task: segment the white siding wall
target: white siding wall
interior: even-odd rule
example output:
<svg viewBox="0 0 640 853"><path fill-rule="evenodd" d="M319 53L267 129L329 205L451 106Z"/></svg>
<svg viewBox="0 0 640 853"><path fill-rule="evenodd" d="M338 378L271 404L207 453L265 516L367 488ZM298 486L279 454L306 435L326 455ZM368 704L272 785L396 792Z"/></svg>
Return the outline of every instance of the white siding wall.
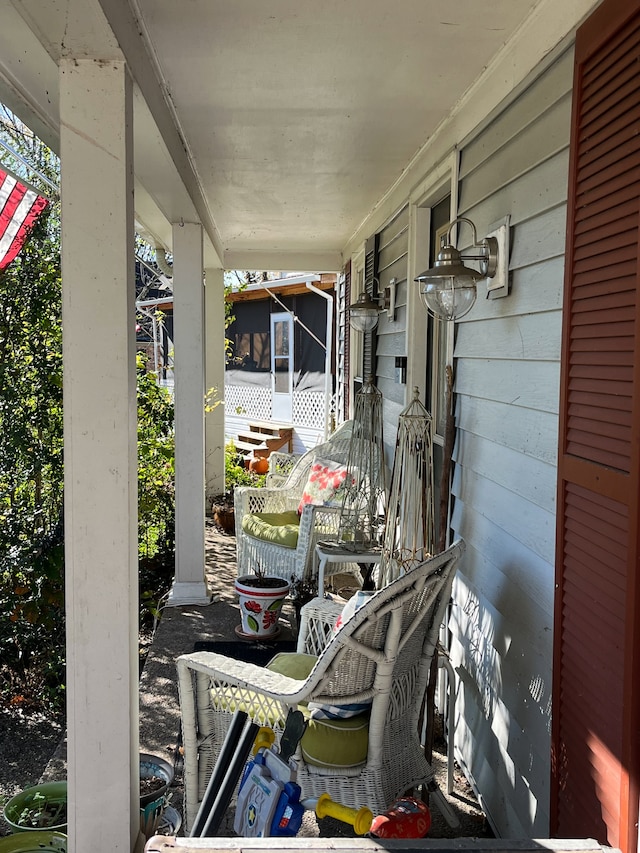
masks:
<svg viewBox="0 0 640 853"><path fill-rule="evenodd" d="M572 74L572 51L565 54L461 150L459 213L474 220L480 237L505 215L511 215L511 296L500 300L487 300L481 283L476 306L457 326L455 369L457 435L455 451L453 529L467 541L467 552L455 585L450 622L453 662L459 678L456 745L458 758L472 778L494 829L505 838L547 836L549 829L550 733L557 433L566 196ZM462 226L460 246L468 236Z"/></svg>
<svg viewBox="0 0 640 853"><path fill-rule="evenodd" d="M409 208L407 204L383 229L379 234L377 274L381 294L389 284L391 278L396 278L396 303L395 320L391 321L387 312L381 314L378 322L376 342L376 384L383 395L383 426L387 463L392 463L398 424L398 416L406 404L405 385L397 381L395 363L396 356L406 356L407 256L408 250Z"/></svg>

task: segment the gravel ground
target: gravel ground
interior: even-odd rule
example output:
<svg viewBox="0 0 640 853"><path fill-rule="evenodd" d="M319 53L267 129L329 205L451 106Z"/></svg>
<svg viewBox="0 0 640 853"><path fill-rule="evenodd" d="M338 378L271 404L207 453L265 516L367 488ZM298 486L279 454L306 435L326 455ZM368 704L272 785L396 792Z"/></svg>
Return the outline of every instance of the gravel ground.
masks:
<svg viewBox="0 0 640 853"><path fill-rule="evenodd" d="M42 713L26 715L21 709L0 708L0 803L3 807L6 801L25 787L37 784L49 760L55 751L62 737L62 719L50 718ZM0 837L9 834L10 830L2 818L0 809Z"/></svg>

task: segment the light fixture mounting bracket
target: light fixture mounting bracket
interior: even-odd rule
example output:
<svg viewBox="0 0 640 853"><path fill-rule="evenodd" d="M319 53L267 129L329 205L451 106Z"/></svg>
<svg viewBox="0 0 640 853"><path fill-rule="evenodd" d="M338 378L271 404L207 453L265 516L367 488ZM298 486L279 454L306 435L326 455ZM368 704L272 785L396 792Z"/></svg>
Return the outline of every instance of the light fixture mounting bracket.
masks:
<svg viewBox="0 0 640 853"><path fill-rule="evenodd" d="M504 297L509 294L509 252L510 216L506 215L500 222L494 224L485 239L493 242L499 262L494 269L493 277L487 279L487 298L495 299Z"/></svg>

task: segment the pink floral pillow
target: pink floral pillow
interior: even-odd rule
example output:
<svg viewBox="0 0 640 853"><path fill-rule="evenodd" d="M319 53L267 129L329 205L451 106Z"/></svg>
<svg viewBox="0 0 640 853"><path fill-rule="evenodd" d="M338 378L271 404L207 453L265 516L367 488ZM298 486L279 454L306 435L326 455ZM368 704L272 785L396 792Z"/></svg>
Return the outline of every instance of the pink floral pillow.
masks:
<svg viewBox="0 0 640 853"><path fill-rule="evenodd" d="M302 514L303 509L306 504L321 505L328 505L339 502L341 496L340 491L344 485L347 475L346 466L336 462L317 459L312 465L308 480L304 488L301 500L298 507L298 513Z"/></svg>

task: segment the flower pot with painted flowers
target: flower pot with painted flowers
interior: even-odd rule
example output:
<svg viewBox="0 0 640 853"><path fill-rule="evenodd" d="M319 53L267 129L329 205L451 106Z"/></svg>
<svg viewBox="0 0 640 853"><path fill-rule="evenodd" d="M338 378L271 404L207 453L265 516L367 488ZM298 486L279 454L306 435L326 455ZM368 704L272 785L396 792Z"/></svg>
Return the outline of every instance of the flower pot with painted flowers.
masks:
<svg viewBox="0 0 640 853"><path fill-rule="evenodd" d="M243 638L273 638L281 632L278 623L282 607L290 588L289 582L281 578L267 576L262 572L258 570L251 574L238 577L235 582L235 590L239 597L241 620L241 625L236 627L236 634Z"/></svg>

